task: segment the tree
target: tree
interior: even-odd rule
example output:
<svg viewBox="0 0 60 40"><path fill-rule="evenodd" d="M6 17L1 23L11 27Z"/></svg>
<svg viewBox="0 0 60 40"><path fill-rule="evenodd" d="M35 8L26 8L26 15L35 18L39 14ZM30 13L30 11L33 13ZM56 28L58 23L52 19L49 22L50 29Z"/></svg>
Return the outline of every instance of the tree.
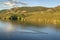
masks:
<svg viewBox="0 0 60 40"><path fill-rule="evenodd" d="M16 20L18 19L16 15L12 15L9 19L14 21L18 21Z"/></svg>

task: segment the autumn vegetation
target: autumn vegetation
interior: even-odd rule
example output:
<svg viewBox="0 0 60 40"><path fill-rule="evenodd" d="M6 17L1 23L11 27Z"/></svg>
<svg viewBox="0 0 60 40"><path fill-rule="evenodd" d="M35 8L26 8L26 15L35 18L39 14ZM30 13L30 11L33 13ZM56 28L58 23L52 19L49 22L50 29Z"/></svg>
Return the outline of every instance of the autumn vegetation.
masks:
<svg viewBox="0 0 60 40"><path fill-rule="evenodd" d="M13 20L14 18L14 16L17 20L16 21L22 22L21 21L27 24L40 25L44 24L45 25L60 25L60 6L55 7L51 8L44 7L40 6L35 6L37 7L19 7L10 9L0 10L0 19L3 20Z"/></svg>

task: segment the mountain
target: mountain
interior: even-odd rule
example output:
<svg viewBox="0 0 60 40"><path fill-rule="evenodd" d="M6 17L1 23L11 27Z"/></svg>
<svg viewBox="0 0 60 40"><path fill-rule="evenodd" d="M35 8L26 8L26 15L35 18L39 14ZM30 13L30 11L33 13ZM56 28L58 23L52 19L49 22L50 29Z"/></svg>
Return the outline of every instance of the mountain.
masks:
<svg viewBox="0 0 60 40"><path fill-rule="evenodd" d="M18 8L14 8L7 10L9 11L5 10L1 10L0 13L3 11L3 13L7 12L5 13L11 12L13 12L11 11L19 13L24 11L28 12L32 12L41 11L46 11L48 9L44 7L16 7Z"/></svg>
<svg viewBox="0 0 60 40"><path fill-rule="evenodd" d="M3 13L13 13L11 12L20 13L18 14L26 12L28 13L33 12L39 12L44 11L42 12L46 11L50 12L48 11L52 12L50 11L55 12L60 11L60 6L54 7L55 8L50 8L39 6L35 6L37 7L19 7L10 9L2 10L1 9L0 14Z"/></svg>
<svg viewBox="0 0 60 40"><path fill-rule="evenodd" d="M15 15L19 17L23 17L23 18L26 24L27 23L31 24L29 23L34 24L45 24L46 21L46 24L57 24L55 23L56 21L58 25L58 22L60 24L59 20L60 22L60 6L55 7L51 8L44 7L40 6L35 6L37 7L18 7L9 9L3 10L0 11L0 18L7 18L7 19L12 16Z"/></svg>

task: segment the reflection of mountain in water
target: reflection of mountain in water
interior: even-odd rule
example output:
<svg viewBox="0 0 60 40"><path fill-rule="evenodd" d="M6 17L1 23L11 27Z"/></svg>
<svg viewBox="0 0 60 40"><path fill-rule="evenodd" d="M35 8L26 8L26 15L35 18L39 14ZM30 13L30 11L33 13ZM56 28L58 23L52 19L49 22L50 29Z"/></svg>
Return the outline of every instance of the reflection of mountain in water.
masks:
<svg viewBox="0 0 60 40"><path fill-rule="evenodd" d="M25 25L21 24L23 25L19 24L19 22L16 23L16 22L9 21L11 22L5 21L7 22L3 21L0 21L0 39L8 39L6 38L11 39L23 39L23 40L27 39L31 40L30 39L32 40L33 37L34 40L38 39L36 40L40 39L44 39L42 40L48 39L52 39L50 40L56 39L60 39L59 36L60 38L60 30L56 30L56 26L49 25L51 26L48 25L47 27L47 25L45 26L40 27L42 26L37 27L39 26L28 25L30 26Z"/></svg>
<svg viewBox="0 0 60 40"><path fill-rule="evenodd" d="M40 31L33 29L34 27L29 28L29 27L24 27L20 25L15 25L15 24L12 24L8 22L4 22L2 21L0 22L0 25L1 27L0 27L0 32L20 32L20 33L28 33L28 34L49 34L44 32L40 32ZM33 30L32 29L33 29Z"/></svg>

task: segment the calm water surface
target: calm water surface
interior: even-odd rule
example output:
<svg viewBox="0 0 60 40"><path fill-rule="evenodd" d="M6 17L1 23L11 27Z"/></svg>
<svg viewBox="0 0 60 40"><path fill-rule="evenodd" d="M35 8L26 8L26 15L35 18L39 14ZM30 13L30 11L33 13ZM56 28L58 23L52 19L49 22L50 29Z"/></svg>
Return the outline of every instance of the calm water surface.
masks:
<svg viewBox="0 0 60 40"><path fill-rule="evenodd" d="M54 26L46 26L42 27L34 26L26 26L14 23L10 22L6 22L0 21L0 40L60 40L60 30L58 26L58 28Z"/></svg>

